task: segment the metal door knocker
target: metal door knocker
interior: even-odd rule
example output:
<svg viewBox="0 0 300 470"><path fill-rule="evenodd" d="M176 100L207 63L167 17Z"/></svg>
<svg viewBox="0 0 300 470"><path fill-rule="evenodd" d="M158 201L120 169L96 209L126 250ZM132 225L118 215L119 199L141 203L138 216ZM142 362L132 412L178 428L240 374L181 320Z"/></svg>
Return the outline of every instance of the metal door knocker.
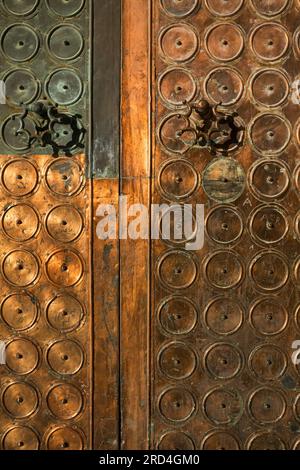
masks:
<svg viewBox="0 0 300 470"><path fill-rule="evenodd" d="M53 150L53 155L57 156L61 153L71 157L75 150L83 148L84 136L86 132L80 120L81 115L72 115L62 111L55 105L48 101L42 100L23 108L23 113L14 116L14 119L19 121L19 126L16 131L16 135L24 135L26 139L28 149L39 146L42 147L51 146ZM34 136L26 127L26 118L29 116L34 124L35 130Z"/></svg>
<svg viewBox="0 0 300 470"><path fill-rule="evenodd" d="M245 133L245 129L241 120L236 112L231 113L221 108L221 103L213 106L205 100L201 100L198 104L194 103L193 104L183 103L187 108L187 112L183 113L178 116L186 118L188 122L188 126L184 129L177 131L177 137L189 144L190 148L195 147L205 148L213 155L227 156L230 153L236 150L243 145Z"/></svg>

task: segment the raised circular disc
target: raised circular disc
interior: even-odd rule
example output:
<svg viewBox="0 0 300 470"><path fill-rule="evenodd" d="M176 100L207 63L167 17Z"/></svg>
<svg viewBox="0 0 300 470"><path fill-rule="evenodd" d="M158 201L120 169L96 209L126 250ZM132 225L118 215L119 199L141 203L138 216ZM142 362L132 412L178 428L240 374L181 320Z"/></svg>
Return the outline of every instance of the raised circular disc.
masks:
<svg viewBox="0 0 300 470"><path fill-rule="evenodd" d="M20 126L20 121L19 119L20 115L13 114L15 115L8 116L6 120L3 122L1 130L3 140L6 145L15 152L25 152L29 150L29 135L35 135L36 129L33 121L29 116L25 117L24 122L24 126L27 132L19 132Z"/></svg>
<svg viewBox="0 0 300 470"><path fill-rule="evenodd" d="M243 194L245 187L245 175L243 167L235 160L228 158L220 158L212 160L205 169L203 175L203 188L208 197L217 202L228 203L236 200Z"/></svg>
<svg viewBox="0 0 300 470"><path fill-rule="evenodd" d="M215 242L221 244L228 244L237 242L240 238L243 232L243 220L239 212L234 208L226 206L220 206L222 207L217 207L212 210L207 217L206 224L206 228L208 236Z"/></svg>
<svg viewBox="0 0 300 470"><path fill-rule="evenodd" d="M184 251L173 251L165 254L160 260L158 264L158 275L160 280L166 287L174 289L184 289L189 287L195 282L197 275L197 267L195 262L192 256L188 252Z"/></svg>
<svg viewBox="0 0 300 470"><path fill-rule="evenodd" d="M297 420L300 421L300 395L298 395L294 403L293 410L294 408L294 413Z"/></svg>
<svg viewBox="0 0 300 470"><path fill-rule="evenodd" d="M79 327L84 317L84 311L82 306L78 300L71 296L67 294L63 294L57 296L51 300L47 307L46 312L47 319L50 325L55 329L62 332L66 332L71 331Z"/></svg>
<svg viewBox="0 0 300 470"><path fill-rule="evenodd" d="M256 161L250 170L250 182L249 186L251 190L258 199L267 200L274 200L283 197L286 193L290 184L290 178L288 169L282 160L268 159L265 159Z"/></svg>
<svg viewBox="0 0 300 470"><path fill-rule="evenodd" d="M300 450L300 439L296 439L296 440L293 445L292 450Z"/></svg>
<svg viewBox="0 0 300 470"><path fill-rule="evenodd" d="M70 427L60 427L51 432L47 439L47 450L60 451L64 450L73 451L78 451L83 450L84 446L84 441L81 433L77 430Z"/></svg>
<svg viewBox="0 0 300 470"><path fill-rule="evenodd" d="M9 342L6 348L6 363L7 367L15 373L19 375L24 375L29 374L37 368L39 361L39 353L37 348L33 342L28 339L23 338L19 338L13 340Z"/></svg>
<svg viewBox="0 0 300 470"><path fill-rule="evenodd" d="M185 24L176 24L168 27L161 32L159 41L161 50L164 56L169 59L176 62L184 62L190 60L194 56L197 51L198 47L198 38L196 34L193 29L189 26Z"/></svg>
<svg viewBox="0 0 300 470"><path fill-rule="evenodd" d="M3 4L7 11L12 14L19 16L23 16L31 14L36 8L39 3L39 0L3 0Z"/></svg>
<svg viewBox="0 0 300 470"><path fill-rule="evenodd" d="M264 381L271 381L280 379L284 373L287 367L287 361L285 355L281 349L271 344L267 344L258 347L250 353L249 362L250 368L259 380Z"/></svg>
<svg viewBox="0 0 300 470"><path fill-rule="evenodd" d="M73 286L78 283L81 279L83 274L84 269L82 261L78 254L73 251L69 250L62 250L57 252L50 256L46 263L46 271L49 278L53 283L59 286L65 287L69 287Z"/></svg>
<svg viewBox="0 0 300 470"><path fill-rule="evenodd" d="M239 256L235 253L229 250L225 250L223 251L219 251L213 254L208 257L205 263L205 275L208 283L215 287L219 289L229 289L235 287L243 280L244 270L242 262Z"/></svg>
<svg viewBox="0 0 300 470"><path fill-rule="evenodd" d="M211 301L206 308L204 314L204 321L208 329L209 329L214 333L218 335L229 335L233 334L240 329L243 323L244 314L242 309L238 302L227 298L220 297Z"/></svg>
<svg viewBox="0 0 300 470"><path fill-rule="evenodd" d="M3 320L6 324L12 328L17 331L22 331L29 328L34 325L36 321L38 313L37 301L34 297L27 294L21 293L15 293L17 294L12 294L5 298L1 306L1 315Z"/></svg>
<svg viewBox="0 0 300 470"><path fill-rule="evenodd" d="M295 322L298 329L300 330L300 305L298 305L295 312Z"/></svg>
<svg viewBox="0 0 300 470"><path fill-rule="evenodd" d="M46 219L46 227L48 232L52 238L58 241L65 243L71 242L79 237L83 229L83 219L79 211L74 207L70 205L61 205L51 210Z"/></svg>
<svg viewBox="0 0 300 470"><path fill-rule="evenodd" d="M4 436L2 441L3 449L12 451L19 450L38 450L40 445L38 436L36 434L32 429L24 426L15 426L6 432Z"/></svg>
<svg viewBox="0 0 300 470"><path fill-rule="evenodd" d="M38 50L39 46L39 38L37 34L29 25L21 24L16 24L8 27L3 33L1 39L1 46L4 54L11 60L18 62L28 61L35 55Z"/></svg>
<svg viewBox="0 0 300 470"><path fill-rule="evenodd" d="M281 24L268 22L263 24L258 25L252 32L250 41L254 52L258 58L264 61L275 61L280 59L284 56L288 49L289 45L289 38L288 34L286 30Z"/></svg>
<svg viewBox="0 0 300 470"><path fill-rule="evenodd" d="M176 68L168 70L160 77L158 87L159 85L159 91L162 98L166 103L172 106L176 106L180 105L184 102L190 102L194 97L197 89L196 84L191 74L183 69Z"/></svg>
<svg viewBox="0 0 300 470"><path fill-rule="evenodd" d="M284 10L287 6L289 2L289 0L252 0L252 3L255 9L262 15L270 17L275 16L283 12Z"/></svg>
<svg viewBox="0 0 300 470"><path fill-rule="evenodd" d="M295 284L298 286L300 285L300 257L297 257L294 263L293 271L294 279Z"/></svg>
<svg viewBox="0 0 300 470"><path fill-rule="evenodd" d="M15 286L20 287L26 287L33 283L37 278L39 274L39 263L35 255L30 252L23 250L16 250L7 254L3 261L2 266L2 271L6 281Z"/></svg>
<svg viewBox="0 0 300 470"><path fill-rule="evenodd" d="M261 387L253 392L250 396L248 403L248 410L250 415L257 423L266 425L278 422L284 414L286 409L286 403L284 397L280 392L273 388Z"/></svg>
<svg viewBox="0 0 300 470"><path fill-rule="evenodd" d="M244 3L244 0L230 0L232 1L224 0L206 0L206 3L207 7L212 14L218 16L225 17L234 15L239 12L242 7Z"/></svg>
<svg viewBox="0 0 300 470"><path fill-rule="evenodd" d="M243 35L239 27L233 24L227 23L225 24L219 24L215 25L206 33L205 40L205 45L209 54L215 59L223 62L230 61L238 58L242 51L244 47L244 40Z"/></svg>
<svg viewBox="0 0 300 470"><path fill-rule="evenodd" d="M85 2L85 0L72 0L71 2L67 0L46 0L49 8L56 14L63 17L68 17L73 16L81 11Z"/></svg>
<svg viewBox="0 0 300 470"><path fill-rule="evenodd" d="M49 76L46 81L46 90L49 97L52 102L65 106L73 104L78 101L81 97L83 90L83 84L80 78L74 70L70 69L58 69Z"/></svg>
<svg viewBox="0 0 300 470"><path fill-rule="evenodd" d="M172 343L164 347L160 353L158 361L159 362L159 366L163 374L164 374L171 379L180 380L185 379L189 377L194 373L197 364L197 360L195 352L188 346L184 343L175 342L177 343Z"/></svg>
<svg viewBox="0 0 300 470"><path fill-rule="evenodd" d="M240 445L237 439L230 433L223 431L213 431L206 436L203 441L201 445L201 450L214 450L212 451L221 450L240 450Z"/></svg>
<svg viewBox="0 0 300 470"><path fill-rule="evenodd" d="M51 162L46 170L46 181L49 188L52 191L56 194L62 196L71 196L77 192L81 187L83 180L83 176L82 169L79 164L75 161L68 158L61 158Z"/></svg>
<svg viewBox="0 0 300 470"><path fill-rule="evenodd" d="M295 185L297 190L297 194L300 195L300 165L298 164L296 168L294 173L294 177ZM299 128L298 132L300 133L300 126L299 124Z"/></svg>
<svg viewBox="0 0 300 470"><path fill-rule="evenodd" d="M17 204L7 209L3 215L2 220L2 226L4 231L7 236L16 241L23 242L27 241L33 238L37 232L39 228L39 218L35 210L30 206L26 204Z"/></svg>
<svg viewBox="0 0 300 470"><path fill-rule="evenodd" d="M161 5L164 10L168 15L181 18L185 17L193 13L199 5L199 0L160 0Z"/></svg>
<svg viewBox="0 0 300 470"><path fill-rule="evenodd" d="M300 53L300 27L298 27L295 32L294 35L294 39L293 37L295 51L298 57L299 57ZM294 91L298 92L298 96L299 94L299 89L295 88L297 89Z"/></svg>
<svg viewBox="0 0 300 470"><path fill-rule="evenodd" d="M160 440L158 446L158 450L169 450L167 451L174 450L195 450L195 445L192 439L186 434L182 432L178 431L172 431L165 434Z"/></svg>
<svg viewBox="0 0 300 470"><path fill-rule="evenodd" d="M5 408L7 412L15 418L19 419L23 419L28 417L33 414L36 410L38 406L38 394L33 386L27 383L23 383L13 383L8 386L4 391L2 397L2 401Z"/></svg>
<svg viewBox="0 0 300 470"><path fill-rule="evenodd" d="M198 224L195 216L192 211L191 206L179 204L174 204L159 213L159 237L167 244L175 245L179 246L195 240L197 234ZM183 229L182 222L184 219L186 223L184 231Z"/></svg>
<svg viewBox="0 0 300 470"><path fill-rule="evenodd" d="M242 400L239 394L236 390L224 388L215 388L215 389L208 392L203 401L203 409L204 413L209 420L214 424L218 426L233 425L237 423L240 418L243 411L243 406Z"/></svg>
<svg viewBox="0 0 300 470"><path fill-rule="evenodd" d="M241 352L234 345L223 343L216 343L208 348L204 355L204 367L213 377L215 379L227 380L236 377L241 370L243 365L243 360Z"/></svg>
<svg viewBox="0 0 300 470"><path fill-rule="evenodd" d="M286 450L286 447L284 443L281 438L273 432L265 432L257 433L249 439L247 446L247 450L266 450L270 451L275 450Z"/></svg>
<svg viewBox="0 0 300 470"><path fill-rule="evenodd" d="M287 78L284 73L279 70L271 69L262 69L255 73L251 81L251 89L252 95L255 101L259 104L269 107L274 107L279 106L287 99L289 92L290 87L289 82Z"/></svg>
<svg viewBox="0 0 300 470"><path fill-rule="evenodd" d="M285 328L288 322L288 315L286 310L283 305L279 302L278 298L267 297L266 299L265 297L255 302L251 307L250 312L250 323L253 328L260 334L269 336L278 334L282 332Z"/></svg>
<svg viewBox="0 0 300 470"><path fill-rule="evenodd" d="M4 78L4 84L5 82L7 100L14 105L19 106L22 104L28 104L34 100L37 96L40 88L39 83L37 79L29 70L16 69L9 72Z"/></svg>
<svg viewBox="0 0 300 470"><path fill-rule="evenodd" d="M278 243L285 238L289 228L289 224L288 222L287 215L283 208L273 205L268 205L257 208L252 214L250 218L250 232L252 237L256 240L262 243L267 244L273 244Z"/></svg>
<svg viewBox="0 0 300 470"><path fill-rule="evenodd" d="M176 335L187 334L192 331L195 327L197 322L198 316L197 310L195 306L188 298L178 297L172 297L163 302L159 308L158 312L160 323L163 329L169 333Z"/></svg>
<svg viewBox="0 0 300 470"><path fill-rule="evenodd" d="M185 130L188 128L188 121L183 115L177 114L172 114L164 118L159 127L159 131L158 136L161 143L166 150L173 154L175 153L181 155L183 155L193 144L194 146L195 137L194 133ZM180 135L180 131L184 131L182 135Z"/></svg>
<svg viewBox="0 0 300 470"><path fill-rule="evenodd" d="M47 404L52 414L59 419L63 420L67 420L75 418L81 411L83 406L83 398L81 393L78 388L71 384L58 384L52 388L49 392L47 396Z"/></svg>
<svg viewBox="0 0 300 470"><path fill-rule="evenodd" d="M158 407L161 414L164 418L173 422L184 422L188 420L194 413L196 409L196 403L194 398L190 391L184 388L179 387L177 388L172 388L164 392L161 396L159 400Z"/></svg>
<svg viewBox="0 0 300 470"><path fill-rule="evenodd" d="M80 345L71 340L60 340L51 345L47 352L47 360L51 368L57 373L63 375L73 375L77 373L81 368L83 364L84 360L84 354Z"/></svg>
<svg viewBox="0 0 300 470"><path fill-rule="evenodd" d="M242 79L238 72L233 69L226 67L221 67L210 72L207 77L205 83L205 90L210 100L217 104L222 103L223 106L227 106L235 104L241 97L244 89L244 87Z"/></svg>
<svg viewBox="0 0 300 470"><path fill-rule="evenodd" d="M249 134L254 147L259 152L272 155L281 153L288 145L291 137L291 132L289 124L287 120L281 116L272 114L263 114L255 118L255 119L250 127Z"/></svg>
<svg viewBox="0 0 300 470"><path fill-rule="evenodd" d="M49 50L57 59L64 60L71 60L76 58L80 54L82 50L84 45L84 41L81 33L78 29L71 25L58 25L50 32L48 40L48 46Z"/></svg>
<svg viewBox="0 0 300 470"><path fill-rule="evenodd" d="M196 189L198 185L198 176L196 172L190 163L186 161L174 160L169 162L161 168L158 178L160 188L163 194L172 200L179 200L187 198L193 194Z"/></svg>
<svg viewBox="0 0 300 470"><path fill-rule="evenodd" d="M11 195L15 197L19 197L26 196L33 192L37 185L38 181L38 173L36 167L32 163L27 160L23 159L14 159L10 160L4 165L1 176L2 183L4 187Z"/></svg>
<svg viewBox="0 0 300 470"><path fill-rule="evenodd" d="M289 267L287 262L280 252L268 251L263 251L256 256L253 260L250 265L250 275L256 285L261 289L268 291L273 291L282 288L286 283L289 277Z"/></svg>

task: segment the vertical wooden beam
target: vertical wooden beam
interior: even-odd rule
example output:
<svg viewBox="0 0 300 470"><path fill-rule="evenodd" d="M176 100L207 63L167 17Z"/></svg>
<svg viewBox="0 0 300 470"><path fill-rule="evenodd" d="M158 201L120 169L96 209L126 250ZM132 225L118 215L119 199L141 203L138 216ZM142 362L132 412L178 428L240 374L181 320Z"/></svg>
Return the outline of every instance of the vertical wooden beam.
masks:
<svg viewBox="0 0 300 470"><path fill-rule="evenodd" d="M127 450L138 449L148 449L149 445L149 318L150 246L149 240L128 240L120 241L121 290L121 391L121 447ZM122 111L121 126L122 130L121 189L122 195L128 197L128 204L139 203L150 207L150 187L151 175L150 170L149 97L149 17L151 5L151 0L122 0L122 7L122 87Z"/></svg>
<svg viewBox="0 0 300 470"><path fill-rule="evenodd" d="M93 448L99 450L118 450L119 444L119 324L119 240L99 240L96 233L97 225L97 210L100 204L110 204L118 210L119 184L119 179L93 180L93 212L94 216L93 251L94 301L94 420L94 443Z"/></svg>

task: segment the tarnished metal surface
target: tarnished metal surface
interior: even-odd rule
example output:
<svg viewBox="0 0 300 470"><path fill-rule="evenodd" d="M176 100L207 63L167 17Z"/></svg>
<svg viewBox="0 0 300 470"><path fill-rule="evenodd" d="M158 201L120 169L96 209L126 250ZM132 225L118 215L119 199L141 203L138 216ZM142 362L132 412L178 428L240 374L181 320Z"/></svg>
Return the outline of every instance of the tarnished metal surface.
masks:
<svg viewBox="0 0 300 470"><path fill-rule="evenodd" d="M3 341L6 345L6 364L0 365L0 450L24 450L41 449L54 450L115 449L119 446L118 333L119 324L118 243L100 240L91 233L97 222L95 215L101 203L118 205L119 130L120 22L120 0L0 0L0 79L5 81L7 104L0 104L0 292L0 350L2 363ZM101 181L92 180L91 176L102 177ZM93 89L94 105L89 103ZM91 285L94 276L95 288Z"/></svg>
<svg viewBox="0 0 300 470"><path fill-rule="evenodd" d="M43 99L58 105L62 113L80 114L83 124L87 128L89 107L89 92L87 80L89 72L89 2L82 0L66 1L3 0L0 5L1 52L0 78L6 83L7 105L0 105L1 132L0 147L0 214L1 220L0 243L1 294L0 313L0 339L6 343L6 364L0 366L0 419L1 423L0 446L2 450L76 450L92 448L92 352L90 258L91 254L91 182L85 179L90 165L84 153L65 157L64 153L55 156L52 146L27 148L28 136L33 136L36 131L31 115L24 116L24 127L29 133L19 133L20 120L11 118L21 112L21 108ZM55 130L55 138L69 140L70 125L64 120Z"/></svg>
<svg viewBox="0 0 300 470"><path fill-rule="evenodd" d="M1 153L50 153L53 149L38 147L33 150L28 148L26 134L15 134L19 126L18 121L12 117L22 113L21 107L26 106L40 99L46 99L59 106L64 111L74 115L79 114L86 129L89 115L89 79L90 65L89 60L90 38L89 34L90 8L91 1L79 0L68 2L60 0L35 1L31 0L26 1L4 0L0 4L0 53L1 59L0 78L6 84L7 104L0 106L1 129L0 148ZM34 135L34 125L29 115L26 119L26 127L30 133ZM64 131L69 132L69 126L65 125L55 131L60 134L60 141L64 136Z"/></svg>
<svg viewBox="0 0 300 470"><path fill-rule="evenodd" d="M91 339L89 255L90 251L90 188L84 177L86 162L85 156L56 159L50 156L15 157L2 155L0 199L1 213L1 278L0 339L6 342L6 365L0 366L1 410L1 449L81 449L91 446L90 426L91 422L91 365L90 345Z"/></svg>
<svg viewBox="0 0 300 470"><path fill-rule="evenodd" d="M153 170L155 179L153 201L159 203L171 201L206 204L206 238L203 250L189 253L158 241L153 244L153 259L152 370L151 447L162 449L299 449L299 393L300 381L299 368L292 363L292 342L299 338L299 148L299 99L298 95L299 41L298 19L300 14L299 1L279 0L269 1L162 0L153 2L153 32L152 55L154 75L153 88L155 116L153 122ZM212 105L219 103L230 112L237 112L245 126L247 137L242 148L231 153L229 157L212 155L209 149L191 148L181 136L186 126L184 115L187 103L196 103L205 98Z"/></svg>

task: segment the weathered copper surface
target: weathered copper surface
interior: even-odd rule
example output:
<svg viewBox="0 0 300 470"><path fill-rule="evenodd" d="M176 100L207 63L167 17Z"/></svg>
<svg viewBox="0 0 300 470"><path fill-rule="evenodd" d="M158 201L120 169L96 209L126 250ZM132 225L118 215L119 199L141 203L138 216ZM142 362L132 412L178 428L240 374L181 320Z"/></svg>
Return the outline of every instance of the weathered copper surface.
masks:
<svg viewBox="0 0 300 470"><path fill-rule="evenodd" d="M1 75L6 86L7 104L1 106L0 204L1 208L1 282L0 337L6 344L6 364L0 368L1 418L0 448L4 450L20 449L76 450L92 448L92 402L93 398L91 290L91 183L86 179L90 159L84 154L68 157L48 154L52 149L48 147L44 149L28 145L29 139L37 133L30 114L22 120L10 116L23 113L22 107L35 107L38 100L48 100L62 107L65 113L79 113L87 126L89 102L89 89L85 83L89 68L88 49L85 44L89 39L89 2L79 0L71 3L49 0L45 2L29 1L17 2L8 0L1 3L1 52L2 56ZM52 136L67 144L70 140L70 129L67 123L53 123Z"/></svg>
<svg viewBox="0 0 300 470"><path fill-rule="evenodd" d="M1 126L0 149L2 153L22 154L27 153L46 154L52 152L51 146L44 141L43 145L28 145L28 134L18 131L20 124L18 117L23 114L23 109L30 107L39 100L48 101L59 108L60 112L70 116L80 115L80 126L86 128L89 115L89 103L90 89L88 83L90 68L89 46L90 38L90 7L92 2L88 0L75 0L71 2L48 0L44 2L4 0L0 7L0 26L1 36L0 43L1 65L0 74L6 88L7 102L0 107ZM52 130L52 137L60 147L71 141L71 128L65 119L63 123L56 123ZM33 116L29 113L23 120L24 127L31 136L38 134Z"/></svg>
<svg viewBox="0 0 300 470"><path fill-rule="evenodd" d="M119 289L118 242L98 240L95 231L97 224L96 213L100 204L118 204L119 184L118 174L119 154L120 1L66 0L1 0L0 5L0 79L5 81L7 102L0 105L0 271L0 340L6 343L6 365L0 365L0 450L26 450L41 449L54 450L115 449L119 446L119 429L118 376L119 358L118 343ZM94 105L89 101L93 89ZM91 277L96 280L94 289Z"/></svg>
<svg viewBox="0 0 300 470"><path fill-rule="evenodd" d="M1 408L1 449L82 449L91 447L91 435L90 431L92 398L91 391L92 376L91 363L91 290L89 265L90 247L90 186L86 181L84 174L86 159L84 155L60 159L42 155L23 157L1 155L1 183L0 194L1 216L1 276L0 339L6 342L6 365L0 368Z"/></svg>
<svg viewBox="0 0 300 470"><path fill-rule="evenodd" d="M154 242L152 251L153 269L152 283L151 348L151 447L162 449L290 449L299 447L299 369L292 362L292 342L299 338L299 168L299 100L294 81L298 79L299 51L298 23L300 3L286 0L270 1L161 0L152 2L152 85L154 105L152 162L154 183L153 202L160 203L171 201L206 204L205 246L202 250L188 253L173 243ZM197 103L204 99L214 106L218 103L228 112L237 112L244 124L247 136L242 148L237 149L228 156L214 156L209 150L196 145L191 149L182 132L186 127L185 117L186 103Z"/></svg>
<svg viewBox="0 0 300 470"><path fill-rule="evenodd" d="M1 1L1 55L7 66L2 72L10 95L10 107L0 107L3 119L0 164L0 267L1 271L0 340L7 341L7 364L0 367L0 449L147 449L300 449L299 366L292 365L292 342L300 337L299 191L300 187L298 69L300 56L299 1L213 0L122 0L122 160L118 159L119 111L109 118L107 114L118 102L117 58L108 74L109 57L99 54L104 42L110 52L113 42L109 24L119 27L110 2L94 2L96 17L87 15L88 0L34 2ZM120 192L131 203L204 203L206 212L204 249L192 253L184 250L185 243L141 240L98 240L95 230L100 203L118 205ZM25 152L24 142L17 137L17 121L4 119L19 110L20 101L27 105L46 95L72 113L80 112L92 138L91 151L68 158ZM215 155L208 146L202 149L189 138L182 138L187 128L186 105L197 106L201 100L239 117L245 132L241 147ZM88 116L87 49L91 43L87 25L92 18L95 39L93 96L95 100L91 123ZM97 15L107 9L110 20L99 26ZM112 101L105 87L116 79ZM100 180L89 181L89 167ZM46 18L42 32L35 25Z"/></svg>

